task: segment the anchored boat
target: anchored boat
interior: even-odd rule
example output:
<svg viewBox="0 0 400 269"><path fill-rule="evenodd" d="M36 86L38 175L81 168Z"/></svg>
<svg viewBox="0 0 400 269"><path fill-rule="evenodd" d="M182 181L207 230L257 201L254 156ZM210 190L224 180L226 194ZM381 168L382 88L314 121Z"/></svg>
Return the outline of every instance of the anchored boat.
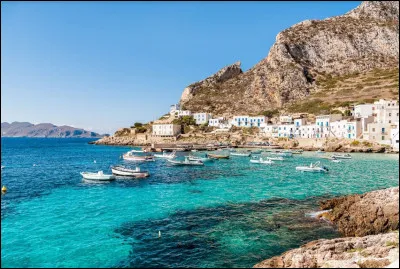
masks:
<svg viewBox="0 0 400 269"><path fill-rule="evenodd" d="M113 166L111 169L113 174L119 176L125 176L141 178L143 177L147 177L149 176L149 172L147 171L141 171L139 167L137 167L134 169L130 169L123 166L117 165L119 166Z"/></svg>
<svg viewBox="0 0 400 269"><path fill-rule="evenodd" d="M282 161L286 160L282 157L278 157L280 156L276 157L268 157L266 158L272 161Z"/></svg>
<svg viewBox="0 0 400 269"><path fill-rule="evenodd" d="M166 153L166 150L165 152L164 150L162 154L154 154L154 157L159 158L161 158L172 159L176 157L176 151L174 151L171 153L170 154Z"/></svg>
<svg viewBox="0 0 400 269"><path fill-rule="evenodd" d="M273 161L268 159L264 159L261 157L257 159L251 159L250 161L251 163L266 164L271 164L275 163Z"/></svg>
<svg viewBox="0 0 400 269"><path fill-rule="evenodd" d="M208 157L206 153L206 157L201 157L190 155L188 157L189 160L192 161L198 161L207 162L214 161L214 159Z"/></svg>
<svg viewBox="0 0 400 269"><path fill-rule="evenodd" d="M113 175L108 175L103 173L103 171L98 171L97 173L87 172L82 172L80 173L84 179L99 181L110 181L115 179L115 176Z"/></svg>
<svg viewBox="0 0 400 269"><path fill-rule="evenodd" d="M230 155L234 156L249 157L251 154L252 153L240 152L231 152Z"/></svg>
<svg viewBox="0 0 400 269"><path fill-rule="evenodd" d="M351 155L349 154L335 154L331 156L333 157L331 158L340 159L352 159Z"/></svg>
<svg viewBox="0 0 400 269"><path fill-rule="evenodd" d="M208 155L210 158L219 159L229 159L230 156L228 155L223 155L213 154L209 153Z"/></svg>
<svg viewBox="0 0 400 269"><path fill-rule="evenodd" d="M185 157L184 161L180 161L176 160L167 159L167 161L175 165L203 165L205 164L201 161L197 160L189 160L188 156L185 156Z"/></svg>
<svg viewBox="0 0 400 269"><path fill-rule="evenodd" d="M296 167L297 172L298 171L307 172L320 172L325 173L329 171L329 169L327 167L323 166L321 168L320 163L319 161L315 163L311 163L310 166L300 166Z"/></svg>
<svg viewBox="0 0 400 269"><path fill-rule="evenodd" d="M132 151L130 151L124 154L123 155L123 159L129 161L139 161L137 162L146 161L154 161L154 156L148 155L141 156L137 155L134 155Z"/></svg>

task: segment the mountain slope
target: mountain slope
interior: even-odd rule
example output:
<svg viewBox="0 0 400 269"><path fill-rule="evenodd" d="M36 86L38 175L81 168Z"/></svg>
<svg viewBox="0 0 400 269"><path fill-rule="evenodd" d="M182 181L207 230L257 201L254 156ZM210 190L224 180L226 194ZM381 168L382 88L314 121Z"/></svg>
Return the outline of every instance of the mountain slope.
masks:
<svg viewBox="0 0 400 269"><path fill-rule="evenodd" d="M398 93L398 77L392 76L392 81L382 81L378 78L374 81L376 89L368 92L360 91L360 87L364 87L364 79L372 72L393 74L398 70L399 60L399 3L394 1L384 2L367 1L344 15L321 20L308 20L294 25L278 34L276 40L267 57L245 72L238 72L237 64L234 65L233 72L223 80L211 78L193 84L185 89L181 98L181 105L194 112L207 111L220 115L250 113L255 113L274 108L285 108L326 91L331 85L333 80L337 82L351 78L363 84L355 90L351 89L351 99L357 101L364 99L366 95L375 98L385 97L396 98ZM334 101L342 99L342 87L329 92L328 105L334 106ZM233 66L228 66L225 71ZM382 93L381 88L386 88Z"/></svg>
<svg viewBox="0 0 400 269"><path fill-rule="evenodd" d="M1 137L41 137L64 138L99 138L104 136L97 133L88 131L68 126L58 126L48 123L43 123L35 125L28 122L17 122L9 123L5 122L1 124Z"/></svg>

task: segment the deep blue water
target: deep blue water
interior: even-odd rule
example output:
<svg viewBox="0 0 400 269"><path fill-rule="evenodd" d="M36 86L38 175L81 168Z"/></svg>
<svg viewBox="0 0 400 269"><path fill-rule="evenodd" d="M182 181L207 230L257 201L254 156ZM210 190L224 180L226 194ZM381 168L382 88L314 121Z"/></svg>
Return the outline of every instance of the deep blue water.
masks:
<svg viewBox="0 0 400 269"><path fill-rule="evenodd" d="M233 157L229 160L219 160L201 167L173 167L163 160L141 164L141 168L150 171L151 177L139 180L118 180L110 183L98 184L83 182L79 172L102 170L110 174L110 165L125 163L119 156L131 148L89 145L90 139L59 139L1 138L2 183L8 190L1 199L1 267L223 267L249 267L262 260L315 239L337 237L337 232L329 224L308 217L307 213L318 210L318 201L333 196L364 192L398 185L399 167L398 155L374 154L352 154L353 158L336 164L320 158L314 153L307 152L282 163L271 166L249 164L249 158ZM330 168L330 174L310 174L294 171L298 164L307 164L318 160Z"/></svg>

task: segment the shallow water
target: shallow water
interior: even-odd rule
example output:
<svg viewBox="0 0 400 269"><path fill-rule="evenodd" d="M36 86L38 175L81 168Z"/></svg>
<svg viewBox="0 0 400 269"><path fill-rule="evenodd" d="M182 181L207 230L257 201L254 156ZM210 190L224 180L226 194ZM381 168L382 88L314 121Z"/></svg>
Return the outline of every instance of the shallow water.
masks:
<svg viewBox="0 0 400 269"><path fill-rule="evenodd" d="M2 196L2 230L1 267L169 267L249 267L262 260L317 238L331 238L339 235L328 223L310 218L307 214L318 209L318 200L340 195L364 192L398 185L399 163L398 155L374 154L352 154L353 159L335 163L319 158L315 153L307 152L271 166L249 163L249 158L239 157L207 163L204 167L178 167L169 165L164 159L142 164L141 168L150 171L151 177L139 180L119 180L110 183L96 184L83 182L79 172L101 170L110 174L110 165L125 163L119 156L130 148L89 145L87 139L48 139L2 138L2 184L7 186L8 192ZM295 171L295 166L305 165L318 160L330 168L330 174L314 174Z"/></svg>

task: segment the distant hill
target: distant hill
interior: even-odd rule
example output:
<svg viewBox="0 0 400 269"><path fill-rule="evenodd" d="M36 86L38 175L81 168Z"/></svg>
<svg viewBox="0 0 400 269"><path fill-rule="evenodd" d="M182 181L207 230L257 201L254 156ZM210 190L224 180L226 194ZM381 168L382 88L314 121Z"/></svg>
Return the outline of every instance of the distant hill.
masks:
<svg viewBox="0 0 400 269"><path fill-rule="evenodd" d="M57 126L53 124L49 123L41 123L36 125L28 122L15 122L9 123L4 121L1 125L1 137L34 137L57 138L100 138L104 136L97 133L69 126Z"/></svg>

